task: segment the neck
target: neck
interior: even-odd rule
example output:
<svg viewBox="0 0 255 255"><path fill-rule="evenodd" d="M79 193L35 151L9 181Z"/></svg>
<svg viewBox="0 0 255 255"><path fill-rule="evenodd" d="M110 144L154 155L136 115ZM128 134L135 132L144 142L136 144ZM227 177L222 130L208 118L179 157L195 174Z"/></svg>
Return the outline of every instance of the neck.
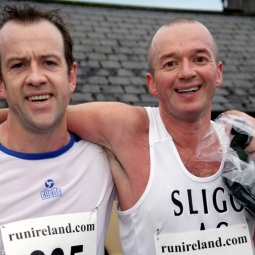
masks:
<svg viewBox="0 0 255 255"><path fill-rule="evenodd" d="M44 131L38 132L32 132L20 127L14 125L10 123L7 118L7 121L0 125L0 143L7 148L15 151L27 153L40 153L53 151L57 150L61 148L68 143L70 139L70 135L67 129L66 125L61 125L51 130L43 132Z"/></svg>
<svg viewBox="0 0 255 255"><path fill-rule="evenodd" d="M176 116L172 116L164 111L160 110L161 117L167 130L171 135L176 145L186 148L188 146L191 148L195 146L197 146L197 144L202 137L207 133L210 127L211 122L210 118L210 114L200 115L202 116L194 117L193 119L189 118L181 118L177 119Z"/></svg>
<svg viewBox="0 0 255 255"><path fill-rule="evenodd" d="M218 138L213 128L212 130L211 127L210 114L204 115L199 118L192 120L177 119L163 113L161 113L161 116L166 128L171 135L180 156L184 165L189 172L194 175L200 177L206 177L211 176L217 172L220 166L221 158L213 158L209 160L208 155L213 156L212 152L217 151L220 145L218 141ZM209 134L209 140L213 143L208 147L207 137L205 138L206 134Z"/></svg>

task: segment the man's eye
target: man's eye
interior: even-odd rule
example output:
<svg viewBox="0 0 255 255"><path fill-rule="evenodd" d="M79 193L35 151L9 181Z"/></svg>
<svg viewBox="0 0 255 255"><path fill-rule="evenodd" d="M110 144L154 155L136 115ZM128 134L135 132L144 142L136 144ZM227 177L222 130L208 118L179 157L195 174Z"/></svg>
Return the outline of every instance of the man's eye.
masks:
<svg viewBox="0 0 255 255"><path fill-rule="evenodd" d="M51 61L45 61L45 65L50 66L56 65L55 64L55 63Z"/></svg>
<svg viewBox="0 0 255 255"><path fill-rule="evenodd" d="M16 68L20 68L24 66L24 64L22 63L19 63L15 64L11 67L15 69Z"/></svg>
<svg viewBox="0 0 255 255"><path fill-rule="evenodd" d="M172 67L176 64L172 61L168 62L166 64L167 67Z"/></svg>
<svg viewBox="0 0 255 255"><path fill-rule="evenodd" d="M205 62L207 60L203 57L197 57L196 60L196 62Z"/></svg>

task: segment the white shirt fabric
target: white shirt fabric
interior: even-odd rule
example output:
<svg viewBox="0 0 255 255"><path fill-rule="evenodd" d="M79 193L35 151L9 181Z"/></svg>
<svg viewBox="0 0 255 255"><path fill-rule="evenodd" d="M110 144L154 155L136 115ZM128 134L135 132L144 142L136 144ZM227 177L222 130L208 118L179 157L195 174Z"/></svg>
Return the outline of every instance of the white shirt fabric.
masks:
<svg viewBox="0 0 255 255"><path fill-rule="evenodd" d="M71 139L67 145L56 151L46 153L32 154L21 153L10 150L0 145L0 225L22 220L27 219L55 215L85 212L91 212L97 209L97 255L104 255L104 242L115 193L114 185L106 153L101 147L81 140L72 134ZM0 234L0 253L5 255L1 236Z"/></svg>
<svg viewBox="0 0 255 255"><path fill-rule="evenodd" d="M187 170L182 162L171 136L167 131L160 116L158 108L151 108L146 108L150 120L149 133L150 157L150 175L148 184L142 196L136 204L130 209L126 211L122 211L118 210L119 222L119 229L122 243L123 253L126 255L155 255L154 235L180 233L205 229L218 228L244 223L249 220L250 235L253 236L254 230L254 221L250 214L245 211L240 205L236 203L223 187L221 181L222 165L216 174L207 178L200 178L193 175Z"/></svg>

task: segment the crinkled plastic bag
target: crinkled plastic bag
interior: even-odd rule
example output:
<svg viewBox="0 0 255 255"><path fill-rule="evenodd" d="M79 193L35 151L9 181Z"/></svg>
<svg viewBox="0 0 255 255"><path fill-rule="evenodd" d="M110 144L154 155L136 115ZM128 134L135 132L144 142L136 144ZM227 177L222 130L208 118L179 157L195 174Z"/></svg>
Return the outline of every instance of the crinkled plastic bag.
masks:
<svg viewBox="0 0 255 255"><path fill-rule="evenodd" d="M219 125L216 125L220 134L220 142L221 146L217 150L213 150L209 153L205 153L214 144L216 144L218 137L215 133L215 129L211 127L205 136L198 145L196 154L198 160L207 161L221 161L223 158L224 164L222 175L222 181L227 191L241 204L248 210L254 214L255 214L255 160L252 153L255 151L255 133L250 122L236 116L226 114L216 119L215 122Z"/></svg>

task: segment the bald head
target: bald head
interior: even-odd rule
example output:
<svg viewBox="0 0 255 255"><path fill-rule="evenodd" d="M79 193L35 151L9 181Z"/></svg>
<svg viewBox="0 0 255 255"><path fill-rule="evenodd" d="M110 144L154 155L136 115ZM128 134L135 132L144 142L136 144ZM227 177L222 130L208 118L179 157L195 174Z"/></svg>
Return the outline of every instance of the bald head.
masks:
<svg viewBox="0 0 255 255"><path fill-rule="evenodd" d="M208 29L201 23L193 19L189 18L177 18L167 22L161 27L160 27L152 37L149 44L148 48L147 59L149 71L152 74L154 74L154 66L153 64L156 52L156 48L155 46L157 39L158 35L162 33L162 31L174 26L180 26L185 24L196 25L203 27L208 33L210 35L211 39L211 44L215 57L215 62L218 63L219 59L218 52L218 48L216 43L213 37ZM185 35L185 31L183 31L184 36Z"/></svg>

